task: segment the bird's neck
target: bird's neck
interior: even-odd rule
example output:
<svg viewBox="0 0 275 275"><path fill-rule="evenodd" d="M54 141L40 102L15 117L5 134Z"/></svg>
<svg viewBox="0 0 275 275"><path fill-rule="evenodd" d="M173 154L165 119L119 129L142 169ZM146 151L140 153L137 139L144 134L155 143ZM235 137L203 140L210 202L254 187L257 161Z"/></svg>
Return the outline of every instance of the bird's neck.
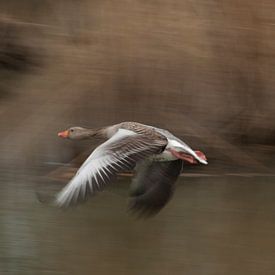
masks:
<svg viewBox="0 0 275 275"><path fill-rule="evenodd" d="M87 129L85 137L87 139L105 139L107 138L106 129L104 128L97 128L93 129Z"/></svg>

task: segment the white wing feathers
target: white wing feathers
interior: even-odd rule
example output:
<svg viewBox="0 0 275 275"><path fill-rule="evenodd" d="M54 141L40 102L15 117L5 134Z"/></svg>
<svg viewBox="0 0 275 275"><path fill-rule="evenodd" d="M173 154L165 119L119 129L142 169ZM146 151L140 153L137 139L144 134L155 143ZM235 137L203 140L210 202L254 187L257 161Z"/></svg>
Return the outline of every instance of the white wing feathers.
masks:
<svg viewBox="0 0 275 275"><path fill-rule="evenodd" d="M135 166L136 162L147 157L152 154L161 152L168 141L160 140L153 140L143 135L137 134L128 130L120 129L114 136L96 148L83 164L73 178L61 191L57 196L56 200L56 204L60 206L66 206L85 200L88 196L93 194L97 191L101 190L106 184L114 180L118 172L133 168Z"/></svg>

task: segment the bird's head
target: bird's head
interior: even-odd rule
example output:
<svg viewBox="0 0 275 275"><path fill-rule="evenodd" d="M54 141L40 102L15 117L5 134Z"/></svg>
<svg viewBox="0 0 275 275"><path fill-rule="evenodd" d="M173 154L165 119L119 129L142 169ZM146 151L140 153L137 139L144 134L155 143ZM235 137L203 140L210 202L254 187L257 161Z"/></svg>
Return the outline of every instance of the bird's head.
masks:
<svg viewBox="0 0 275 275"><path fill-rule="evenodd" d="M68 129L58 133L58 136L62 138L75 140L79 140L88 138L90 136L90 132L89 129L81 127L70 127Z"/></svg>

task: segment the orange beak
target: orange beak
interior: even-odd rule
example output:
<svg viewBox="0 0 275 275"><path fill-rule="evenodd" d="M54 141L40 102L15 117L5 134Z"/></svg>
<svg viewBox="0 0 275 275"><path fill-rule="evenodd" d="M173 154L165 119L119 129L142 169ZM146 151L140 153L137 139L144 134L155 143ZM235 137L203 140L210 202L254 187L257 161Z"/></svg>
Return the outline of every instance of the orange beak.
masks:
<svg viewBox="0 0 275 275"><path fill-rule="evenodd" d="M57 133L59 134L57 135L62 138L68 138L69 134L69 132L70 131L66 130L62 132Z"/></svg>

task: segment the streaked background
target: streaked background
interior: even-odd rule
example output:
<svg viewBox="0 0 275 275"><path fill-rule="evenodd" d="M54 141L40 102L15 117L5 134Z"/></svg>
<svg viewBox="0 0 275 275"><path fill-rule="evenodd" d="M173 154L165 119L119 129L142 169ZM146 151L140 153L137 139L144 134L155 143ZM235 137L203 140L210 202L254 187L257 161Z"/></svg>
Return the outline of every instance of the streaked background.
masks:
<svg viewBox="0 0 275 275"><path fill-rule="evenodd" d="M275 128L274 123L275 107L274 79L275 67L275 4L271 1L216 1L212 0L132 1L108 1L68 0L49 1L12 0L0 2L0 200L0 271L4 274L168 274L273 274L275 250L275 197L274 146ZM136 121L169 129L193 147L206 153L210 164L206 167L188 167L179 181L175 199L153 220L137 221L126 213L128 178L124 178L88 203L76 209L63 212L38 201L38 194L51 197L68 181L82 161L94 147L88 142L71 142L58 139L55 133L73 125L96 127L117 123L121 121Z"/></svg>

